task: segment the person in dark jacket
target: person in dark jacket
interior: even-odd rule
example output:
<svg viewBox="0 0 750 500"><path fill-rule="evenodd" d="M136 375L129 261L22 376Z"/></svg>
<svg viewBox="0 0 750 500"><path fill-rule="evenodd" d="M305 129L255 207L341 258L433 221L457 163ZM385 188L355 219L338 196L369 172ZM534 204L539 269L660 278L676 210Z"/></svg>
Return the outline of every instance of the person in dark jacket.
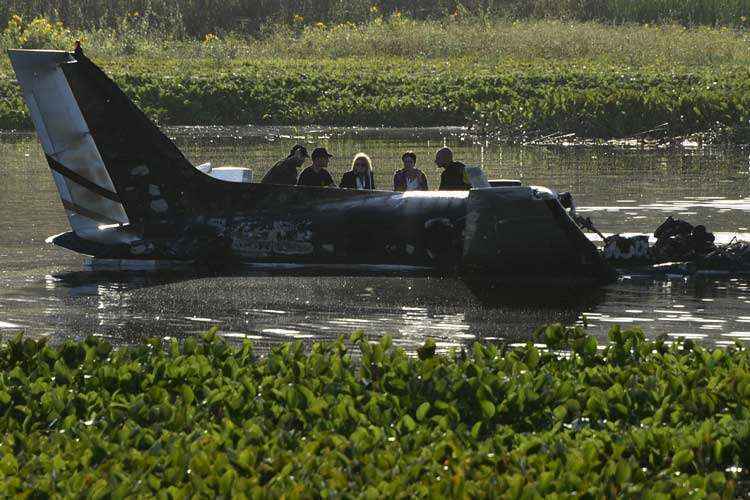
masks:
<svg viewBox="0 0 750 500"><path fill-rule="evenodd" d="M416 168L416 154L411 151L407 151L402 157L404 168L397 171L394 175L394 191L429 190L425 174L420 170Z"/></svg>
<svg viewBox="0 0 750 500"><path fill-rule="evenodd" d="M264 184L289 185L297 185L297 170L309 156L305 147L299 144L294 146L286 158L278 162L266 173L261 182Z"/></svg>
<svg viewBox="0 0 750 500"><path fill-rule="evenodd" d="M371 160L369 156L363 153L359 153L353 157L351 170L344 173L339 187L343 188L363 190L371 190L375 189L374 179Z"/></svg>
<svg viewBox="0 0 750 500"><path fill-rule="evenodd" d="M435 161L437 166L444 169L441 175L441 180L439 190L467 190L472 188L466 176L465 167L463 163L453 161L453 151L449 148L445 147L437 151Z"/></svg>
<svg viewBox="0 0 750 500"><path fill-rule="evenodd" d="M299 186L304 186L327 187L334 185L334 182L327 168L330 159L334 156L329 154L325 148L320 147L313 150L311 157L313 162L311 166L307 167L300 175L297 184Z"/></svg>

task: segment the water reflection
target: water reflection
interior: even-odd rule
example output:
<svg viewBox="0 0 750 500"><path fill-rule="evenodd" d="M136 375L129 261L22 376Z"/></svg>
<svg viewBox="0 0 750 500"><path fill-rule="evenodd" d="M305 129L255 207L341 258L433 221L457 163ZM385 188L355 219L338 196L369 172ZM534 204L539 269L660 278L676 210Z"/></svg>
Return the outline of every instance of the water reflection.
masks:
<svg viewBox="0 0 750 500"><path fill-rule="evenodd" d="M119 273L82 271L81 257L43 243L47 236L67 230L67 223L39 146L32 134L1 134L0 139L0 170L4 175L0 188L0 335L23 329L35 336L48 336L58 340L95 334L126 344L151 336L179 338L219 325L223 336L234 341L250 338L261 350L282 340L331 340L360 328L372 336L391 332L395 343L411 349L430 336L444 349L482 341L524 341L543 323L587 324L590 331L603 338L612 324L639 325L650 335L683 336L719 344L750 340L750 283L748 277L706 276L699 278L629 272L618 282L596 291L564 290L542 295L513 288L488 287L451 278L425 275L401 276L391 271L349 273L345 276L296 268L262 269L234 275L196 274L192 271ZM430 162L436 148L447 143L466 164L481 164L493 178L513 178L574 193L578 206L604 233L651 233L668 214L706 225L724 242L735 235L750 240L750 173L746 148L722 148L687 151L649 151L634 149L500 146L472 140L460 129L376 130L367 129L249 128L174 129L169 131L195 164L210 160L216 165L251 166L258 174L286 154L293 142L324 145L336 155L331 173L338 179L355 152L366 151L373 157L378 185L389 186L404 150L414 150L431 186L437 186L439 172Z"/></svg>
<svg viewBox="0 0 750 500"><path fill-rule="evenodd" d="M325 276L297 271L292 274L250 272L225 275L178 272L65 272L45 277L45 288L49 293L40 323L56 325L45 333L56 338L81 337L92 333L122 345L150 337L184 338L218 324L224 337L232 341L252 340L262 351L275 343L287 340L332 340L360 329L372 337L390 332L396 344L412 350L431 337L442 350L469 345L475 341L511 342L527 339L537 325L554 322L586 325L589 331L604 339L611 325L638 325L652 335L661 334L724 343L750 339L750 320L746 303L750 280L741 278L671 279L660 276L625 278L603 289L579 293L574 290L529 300L521 298L523 291L474 286L454 278L424 276L398 277L377 275ZM39 302L1 294L0 312L12 305L17 325L38 323Z"/></svg>
<svg viewBox="0 0 750 500"><path fill-rule="evenodd" d="M589 329L601 335L613 324L638 325L647 332L657 334L663 333L674 338L681 337L706 340L719 344L726 343L726 336L732 336L745 317L742 313L746 311L748 302L746 294L750 286L750 277L694 277L644 276L625 276L616 284L607 288L617 290L612 300L601 305L594 311L584 314L584 321ZM637 303L637 308L626 307Z"/></svg>
<svg viewBox="0 0 750 500"><path fill-rule="evenodd" d="M597 295L582 295L579 300L565 294L556 303L550 299L519 302L517 294L469 286L459 279L434 276L393 276L361 273L357 276L324 276L315 272L305 273L298 269L291 274L252 271L226 275L179 272L106 272L84 271L56 273L45 278L45 288L60 306L45 308L41 323L56 325L45 334L58 338L93 334L107 338L119 344L136 342L151 336L180 338L219 325L225 337L231 340L252 339L261 349L283 340L332 340L360 329L372 336L390 332L396 344L413 349L429 338L435 339L441 349L468 345L477 340L497 341L524 338L539 324L553 322L574 323L586 308L594 307ZM39 314L38 303L32 302L14 306L16 314L29 316L30 323ZM0 309L11 303L9 295L0 295Z"/></svg>

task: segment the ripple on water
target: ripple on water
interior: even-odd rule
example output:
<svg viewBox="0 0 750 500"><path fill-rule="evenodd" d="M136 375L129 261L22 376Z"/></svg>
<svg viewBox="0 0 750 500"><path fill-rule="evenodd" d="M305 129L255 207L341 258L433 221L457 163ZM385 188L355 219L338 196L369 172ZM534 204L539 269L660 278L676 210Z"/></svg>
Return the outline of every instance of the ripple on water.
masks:
<svg viewBox="0 0 750 500"><path fill-rule="evenodd" d="M637 323L645 323L652 322L655 320L650 318L634 317L627 317L624 316L620 317L601 317L599 320L606 323L628 324Z"/></svg>
<svg viewBox="0 0 750 500"><path fill-rule="evenodd" d="M315 335L304 333L298 330L289 329L281 328L265 328L261 331L264 333L286 337L298 339L311 339L315 338Z"/></svg>
<svg viewBox="0 0 750 500"><path fill-rule="evenodd" d="M720 334L725 337L729 337L737 339L746 340L750 340L750 331L732 331L734 332L724 333Z"/></svg>
<svg viewBox="0 0 750 500"><path fill-rule="evenodd" d="M221 321L212 319L211 318L191 317L184 317L184 319L195 322L208 323L221 323Z"/></svg>
<svg viewBox="0 0 750 500"><path fill-rule="evenodd" d="M695 333L669 333L668 336L676 339L681 338L698 340L707 338L708 336L707 334Z"/></svg>
<svg viewBox="0 0 750 500"><path fill-rule="evenodd" d="M21 328L36 336L54 335L55 339L98 333L117 343L130 343L158 331L179 339L214 324L221 324L226 338L261 340L264 346L294 338L325 339L366 327L368 335L392 333L395 343L411 351L429 335L437 340L441 350L469 345L476 339L526 341L535 327L545 323L589 324L589 332L604 339L611 324L640 325L649 337L665 334L728 344L750 338L744 327L750 322L748 279L704 281L633 275L609 287L588 304L547 308L520 307L479 297L459 283L437 280L372 279L365 277L284 277L282 272L299 272L302 266L290 265L269 280L263 265L254 270L260 277L237 278L235 288L225 287L226 278L189 277L184 279L142 277L137 280L81 273L80 257L40 243L46 236L67 230L67 223L44 158L33 136L0 138L4 180L0 185L0 257L0 328L4 333ZM679 215L694 224L705 223L721 243L734 237L750 240L747 150L673 152L653 151L624 152L615 149L594 159L587 148L556 149L479 144L461 139L451 131L387 130L360 131L327 129L280 133L289 137L266 140L267 131L201 128L176 133L176 140L190 158L219 165L246 164L257 166L259 171L285 156L297 136L312 144L322 137L336 158L330 167L335 178L349 168L345 159L361 149L372 154L380 185L387 186L407 144L423 159L433 155L436 145L449 144L463 162L481 164L492 178L523 178L525 182L566 191L574 187L577 206L608 234L651 234L667 215ZM431 186L438 183L438 169L425 169ZM18 151L35 151L31 158ZM701 305L711 312L705 319ZM380 307L373 307L374 294ZM680 182L664 182L665 177Z"/></svg>
<svg viewBox="0 0 750 500"><path fill-rule="evenodd" d="M217 334L222 337L234 340L262 340L266 337L246 333L238 332L229 332L219 331Z"/></svg>
<svg viewBox="0 0 750 500"><path fill-rule="evenodd" d="M660 321L685 322L702 323L726 323L726 320L720 319L716 319L704 318L687 315L685 316L672 316L662 317L656 318Z"/></svg>

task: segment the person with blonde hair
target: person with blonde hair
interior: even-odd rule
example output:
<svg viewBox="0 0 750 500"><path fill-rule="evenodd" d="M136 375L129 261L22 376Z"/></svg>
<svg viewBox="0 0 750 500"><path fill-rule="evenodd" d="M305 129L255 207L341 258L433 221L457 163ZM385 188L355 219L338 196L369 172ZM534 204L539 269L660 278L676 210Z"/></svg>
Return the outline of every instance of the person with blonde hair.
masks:
<svg viewBox="0 0 750 500"><path fill-rule="evenodd" d="M358 153L353 158L351 170L343 174L339 188L345 188L363 190L371 190L375 189L374 179L372 167L372 162L369 156L364 153Z"/></svg>

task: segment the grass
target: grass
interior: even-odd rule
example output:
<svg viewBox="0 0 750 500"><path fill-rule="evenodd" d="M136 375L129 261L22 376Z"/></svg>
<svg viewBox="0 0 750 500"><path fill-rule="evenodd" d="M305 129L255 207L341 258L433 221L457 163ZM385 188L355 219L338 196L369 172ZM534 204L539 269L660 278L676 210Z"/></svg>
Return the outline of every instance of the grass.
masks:
<svg viewBox="0 0 750 500"><path fill-rule="evenodd" d="M177 36L202 37L208 33L240 32L245 35L256 34L271 22L298 26L313 25L317 23L336 24L347 22L364 23L397 15L404 15L421 19L461 19L467 17L482 17L488 19L558 19L612 23L652 23L675 22L686 25L735 26L746 24L750 11L750 3L746 0L461 0L307 0L303 2L282 2L270 0L180 0L106 0L84 3L72 0L7 0L0 5L0 23L5 24L12 13L17 13L28 17L45 16L57 19L78 29L119 28L127 18L138 17L150 26Z"/></svg>
<svg viewBox="0 0 750 500"><path fill-rule="evenodd" d="M315 60L334 60L344 58L405 58L417 61L444 60L494 65L512 62L538 64L543 62L560 64L585 63L622 67L672 69L747 65L750 61L750 35L743 29L698 27L690 28L673 24L617 26L592 22L549 20L507 21L478 18L457 20L421 21L399 16L361 24L348 23L331 25L297 27L281 24L269 26L261 37L245 37L237 33L224 36L212 35L200 40L175 38L150 28L137 20L130 21L117 30L102 29L77 33L52 23L20 21L20 27L13 25L2 39L2 48L55 46L69 49L75 39L82 39L90 54L102 60L126 59L179 60L208 59L224 63L239 60L301 59L300 65Z"/></svg>
<svg viewBox="0 0 750 500"><path fill-rule="evenodd" d="M401 15L360 25L344 24L327 27L277 27L258 39L212 36L203 41L179 40L151 34L135 20L125 31L100 30L77 35L60 26L22 23L4 35L4 48L22 42L70 47L75 37L82 37L87 51L150 115L164 124L246 124L250 123L408 126L471 125L478 133L494 133L503 138L526 139L553 133L574 133L581 137L622 138L657 128L660 135L671 136L710 132L721 140L750 143L750 105L747 97L750 56L750 38L744 30L699 28L689 29L675 25L643 26L610 26L594 23L551 21L504 22L481 18L467 20L417 21ZM0 125L4 128L30 127L7 61L0 62Z"/></svg>
<svg viewBox="0 0 750 500"><path fill-rule="evenodd" d="M388 336L372 343L356 333L350 343L316 344L306 351L300 343L284 344L259 358L248 343L234 349L210 332L201 340L158 342L115 350L102 340L70 341L57 347L19 337L0 348L0 480L6 495L119 497L125 495L185 498L194 494L255 497L361 496L365 497L484 496L532 497L554 495L595 497L616 496L729 498L747 491L750 435L750 352L743 347L707 349L689 342L672 344L645 340L641 331L613 328L604 347L581 330L557 325L540 329L537 335L545 350L530 344L517 348L476 344L471 351L438 356L429 342L413 357L393 346Z"/></svg>

